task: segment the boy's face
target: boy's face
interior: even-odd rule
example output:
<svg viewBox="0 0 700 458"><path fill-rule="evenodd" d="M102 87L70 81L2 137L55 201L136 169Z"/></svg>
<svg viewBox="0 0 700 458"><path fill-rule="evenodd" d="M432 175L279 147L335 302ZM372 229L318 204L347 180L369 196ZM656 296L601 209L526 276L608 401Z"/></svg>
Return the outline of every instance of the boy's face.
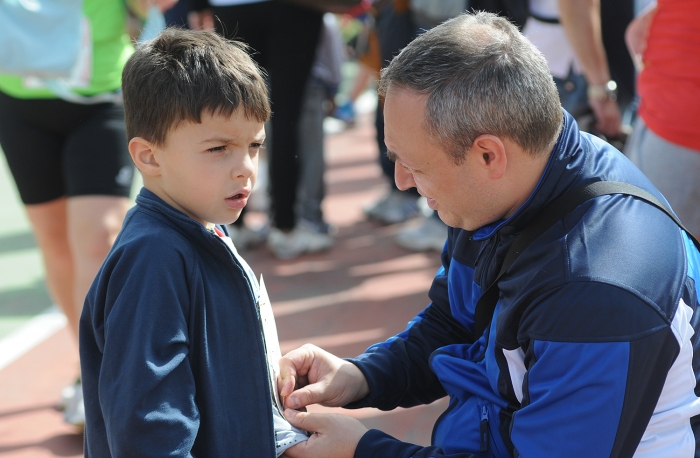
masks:
<svg viewBox="0 0 700 458"><path fill-rule="evenodd" d="M201 123L183 122L169 132L162 147L153 147L153 157L157 165L158 172L145 181L146 187L172 206L205 225L216 224L230 224L238 218L246 204L257 177L259 150L265 138L264 123L245 118L243 109L239 108L229 117L214 115L206 111L202 114Z"/></svg>

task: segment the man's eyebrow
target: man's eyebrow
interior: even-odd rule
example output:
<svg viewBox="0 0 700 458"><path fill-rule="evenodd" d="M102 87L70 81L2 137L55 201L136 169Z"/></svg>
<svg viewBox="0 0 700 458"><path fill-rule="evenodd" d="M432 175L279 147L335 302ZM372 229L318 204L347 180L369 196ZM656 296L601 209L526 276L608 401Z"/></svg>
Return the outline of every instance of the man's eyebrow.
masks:
<svg viewBox="0 0 700 458"><path fill-rule="evenodd" d="M387 158L391 161L394 162L396 162L398 158L398 157L393 151L387 150L386 153Z"/></svg>

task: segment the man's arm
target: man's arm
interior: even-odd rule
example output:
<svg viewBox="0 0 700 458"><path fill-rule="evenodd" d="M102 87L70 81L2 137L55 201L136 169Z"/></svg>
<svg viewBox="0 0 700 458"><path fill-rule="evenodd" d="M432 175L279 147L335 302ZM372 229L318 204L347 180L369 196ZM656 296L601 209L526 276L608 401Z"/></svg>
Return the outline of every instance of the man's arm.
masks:
<svg viewBox="0 0 700 458"><path fill-rule="evenodd" d="M406 330L384 342L372 346L363 354L347 363L313 346L303 347L288 354L280 362L281 369L278 387L287 407L297 409L313 403L318 403L328 406L343 406L354 408L371 406L386 410L429 403L444 396L445 392L430 366L430 356L437 349L443 346L458 343L469 343L473 340L471 334L452 316L447 289L447 274L451 260L451 252L446 249L442 254L443 267L438 270L429 293L432 303L409 323Z"/></svg>
<svg viewBox="0 0 700 458"><path fill-rule="evenodd" d="M285 456L289 458L384 458L388 457L397 458L433 458L437 457L452 458L474 458L472 454L468 453L444 454L439 447L425 447L400 441L378 430L367 430L358 420L344 415L332 414L312 414L287 410L285 413L290 422L297 427L314 432L309 440L296 445L286 451Z"/></svg>
<svg viewBox="0 0 700 458"><path fill-rule="evenodd" d="M559 0L560 21L583 68L584 74L589 85L589 103L596 116L598 130L607 136L614 137L621 133L621 117L616 99L606 96L605 86L611 78L602 39L600 11L600 0Z"/></svg>

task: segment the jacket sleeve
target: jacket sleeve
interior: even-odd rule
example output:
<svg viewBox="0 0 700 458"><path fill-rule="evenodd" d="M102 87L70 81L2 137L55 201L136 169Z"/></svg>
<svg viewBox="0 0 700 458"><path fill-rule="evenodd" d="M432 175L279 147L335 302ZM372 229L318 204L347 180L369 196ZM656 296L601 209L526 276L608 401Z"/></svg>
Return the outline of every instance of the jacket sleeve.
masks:
<svg viewBox="0 0 700 458"><path fill-rule="evenodd" d="M669 431L686 431L688 423L669 428L671 418L681 419L687 414L688 400L694 400L695 379L692 374L692 328L688 322L687 307L681 303L670 323L656 310L631 292L613 285L590 282L575 282L551 291L533 303L522 317L519 338L529 337L526 346L511 353L508 363L512 384L521 390L521 408L513 415L509 436L521 457L561 456L564 449L569 457L632 457L648 427L652 432L654 423L665 422L664 433L652 433L658 446ZM656 409L667 413L650 422Z"/></svg>
<svg viewBox="0 0 700 458"><path fill-rule="evenodd" d="M409 443L402 442L378 430L373 429L364 434L357 447L354 456L356 458L383 458L387 457L398 458L435 458L439 457L450 458L474 458L474 455L470 453L459 453L447 455L438 447L431 446L425 447Z"/></svg>
<svg viewBox="0 0 700 458"><path fill-rule="evenodd" d="M348 408L374 407L384 410L430 403L446 395L444 389L430 367L430 357L435 350L449 344L472 342L471 334L452 316L447 289L447 272L449 268L450 255L447 246L442 255L443 266L439 269L433 281L429 294L432 303L409 322L407 328L401 333L384 342L371 346L365 353L350 361L357 365L366 377L371 393L365 398L344 407Z"/></svg>
<svg viewBox="0 0 700 458"><path fill-rule="evenodd" d="M195 382L188 357L190 342L187 325L192 293L197 287L193 263L185 261L186 255L170 248L147 247L141 246L111 258L113 262L105 266L97 280L97 288L89 293L88 301L104 302L104 316L93 315L91 325L102 355L97 396L104 419L107 439L112 457L145 457L166 456L189 457L199 426L199 414L195 401Z"/></svg>

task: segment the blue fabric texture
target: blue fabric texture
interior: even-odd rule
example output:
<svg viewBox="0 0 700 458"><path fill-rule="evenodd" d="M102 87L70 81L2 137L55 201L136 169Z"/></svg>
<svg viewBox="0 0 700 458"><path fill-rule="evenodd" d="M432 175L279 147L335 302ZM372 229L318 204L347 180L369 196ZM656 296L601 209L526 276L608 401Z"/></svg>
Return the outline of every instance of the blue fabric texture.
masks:
<svg viewBox="0 0 700 458"><path fill-rule="evenodd" d="M80 323L80 354L86 414L85 457L225 456L230 457L275 457L272 409L265 353L254 290L242 266L219 237L208 232L202 225L169 206L151 192L142 189L126 218L121 232L88 293Z"/></svg>
<svg viewBox="0 0 700 458"><path fill-rule="evenodd" d="M507 220L497 221L472 232L450 227L440 267L429 293L430 303L401 334L374 346L352 361L366 375L371 394L346 408L372 406L384 409L407 407L449 396L449 408L436 422L431 447L417 447L373 430L364 436L356 449L355 457L552 457L584 458L632 456L642 438L662 392L666 376L679 354L680 344L670 329L681 299L694 311L697 307L700 254L670 217L646 202L626 195L603 196L587 201L541 235L519 257L499 282L500 296L490 327L476 342L473 335L475 306L481 294L493 281L513 240L545 205L570 190L597 181L618 181L633 184L666 201L647 179L619 151L597 138L580 132L573 118L566 112L563 129L537 187L526 202ZM690 321L695 330L692 345L698 351L699 312ZM697 377L700 360L695 356L693 366Z"/></svg>

